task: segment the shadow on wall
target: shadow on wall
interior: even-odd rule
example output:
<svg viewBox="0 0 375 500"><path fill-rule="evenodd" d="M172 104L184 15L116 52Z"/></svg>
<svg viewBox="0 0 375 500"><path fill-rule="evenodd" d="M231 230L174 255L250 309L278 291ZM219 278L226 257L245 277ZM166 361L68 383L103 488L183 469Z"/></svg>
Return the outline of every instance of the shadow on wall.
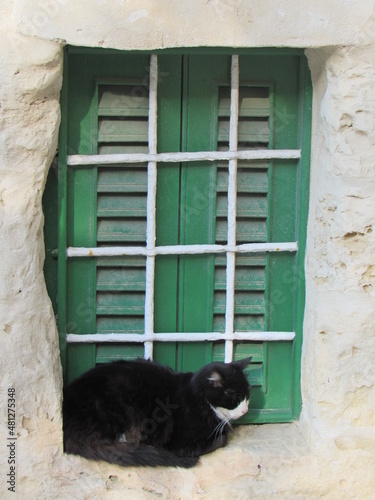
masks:
<svg viewBox="0 0 375 500"><path fill-rule="evenodd" d="M57 315L58 275L58 262L57 258L58 238L58 155L57 153L50 167L42 200L42 204L44 216L44 232L45 250L44 273L47 290L52 303L55 316Z"/></svg>

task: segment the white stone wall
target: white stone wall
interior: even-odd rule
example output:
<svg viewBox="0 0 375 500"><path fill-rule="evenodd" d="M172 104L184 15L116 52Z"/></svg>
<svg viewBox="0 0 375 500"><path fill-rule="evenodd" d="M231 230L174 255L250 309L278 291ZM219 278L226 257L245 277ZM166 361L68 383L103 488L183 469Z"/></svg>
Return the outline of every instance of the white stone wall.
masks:
<svg viewBox="0 0 375 500"><path fill-rule="evenodd" d="M260 2L253 0L122 0L9 0L0 4L0 239L0 492L2 498L186 498L319 498L374 498L375 484L375 205L375 17L373 0L293 0ZM62 75L62 45L68 44L129 49L194 46L283 47L306 47L313 81L313 125L310 203L306 265L307 282L302 365L303 408L300 423L286 425L242 427L228 447L202 459L199 467L188 471L171 470L124 469L106 464L96 464L62 454L61 409L61 375L56 328L43 277L44 244L41 200L47 171L56 150L59 121L59 93ZM8 491L7 388L16 387L17 411L17 494Z"/></svg>

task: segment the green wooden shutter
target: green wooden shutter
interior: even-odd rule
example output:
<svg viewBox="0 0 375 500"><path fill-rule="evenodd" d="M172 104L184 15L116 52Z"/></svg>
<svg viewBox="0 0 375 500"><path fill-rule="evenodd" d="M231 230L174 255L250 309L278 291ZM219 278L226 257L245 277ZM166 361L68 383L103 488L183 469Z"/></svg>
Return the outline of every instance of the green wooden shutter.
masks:
<svg viewBox="0 0 375 500"><path fill-rule="evenodd" d="M147 165L128 165L124 168L98 168L97 219L97 245L144 245L146 229L147 175ZM146 262L144 257L137 256L112 259L97 259L96 303L97 333L142 333L144 329L144 313ZM148 97L146 89L139 82L121 81L114 82L98 79L97 83L98 105L98 154L137 152L148 152ZM96 348L96 363L121 358L129 359L142 356L143 350L141 345L116 345L110 347L98 344Z"/></svg>
<svg viewBox="0 0 375 500"><path fill-rule="evenodd" d="M258 242L269 241L267 227L268 219L269 161L259 161L255 162L243 161L238 163L237 188L237 243ZM267 293L268 261L266 254L241 254L236 257L234 309L234 331L265 331L267 326L266 293ZM264 83L263 85L239 85L239 149L268 148L271 144L271 117L272 85ZM264 403L261 399L265 391L267 374L265 344L236 343L235 354L239 358L251 355L250 376L253 389L253 398L259 398L259 406ZM216 215L217 219L216 238L217 243L225 243L227 238L227 217L228 165L224 162L218 164L217 201ZM226 257L218 256L215 265L215 331L225 331L226 286ZM219 89L218 138L218 149L227 150L229 143L229 125L230 87L222 85ZM215 358L224 361L224 346L217 345Z"/></svg>
<svg viewBox="0 0 375 500"><path fill-rule="evenodd" d="M142 255L122 257L65 257L66 247L146 246L147 164L67 167L67 156L148 152L148 89L150 56L146 54L124 54L108 51L81 51L68 48L65 74L60 159L59 325L62 342L62 354L66 352L65 373L68 381L95 364L112 360L143 356L143 345L139 343L76 343L66 345L65 334L142 334L144 329L146 258ZM298 416L300 408L299 372L303 309L303 261L307 206L310 108L310 89L304 57L300 55L250 55L240 54L238 149L302 149L301 160L239 160L237 182L237 243L298 242L298 252L263 252L236 254L234 309L234 331L296 331L295 341L265 342L236 341L234 345L234 358L254 356L247 374L253 387L251 409L243 422L287 421ZM228 151L230 95L230 55L210 54L173 55L161 54L159 60L158 97L158 153L186 151ZM183 163L158 163L156 214L156 245L223 244L227 243L228 161L195 161ZM154 332L224 332L226 305L226 254L197 255L156 255L155 273ZM154 359L178 369L195 370L207 362L224 359L224 341L196 342L154 342Z"/></svg>

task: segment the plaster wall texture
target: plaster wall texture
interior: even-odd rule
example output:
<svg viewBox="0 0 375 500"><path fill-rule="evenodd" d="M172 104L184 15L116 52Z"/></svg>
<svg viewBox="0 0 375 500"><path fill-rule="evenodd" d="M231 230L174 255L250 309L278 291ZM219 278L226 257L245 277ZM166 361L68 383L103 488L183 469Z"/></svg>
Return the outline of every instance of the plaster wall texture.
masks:
<svg viewBox="0 0 375 500"><path fill-rule="evenodd" d="M373 498L375 487L375 260L374 204L375 183L375 20L373 0L299 1L298 8L293 0L264 2L227 0L158 2L143 0L105 2L62 0L35 1L15 0L0 5L0 233L0 317L1 339L0 364L0 490L2 498L170 498L174 499L207 498ZM249 426L238 429L228 447L203 458L195 470L143 469L122 469L111 465L94 463L63 455L61 425L61 372L55 323L43 276L43 216L41 202L47 172L56 151L60 115L59 97L62 75L62 45L67 44L126 49L148 49L186 46L305 47L313 79L313 123L310 202L306 264L306 302L302 364L303 411L299 422L286 425ZM17 478L16 495L8 491L7 410L7 388L16 387L17 411Z"/></svg>

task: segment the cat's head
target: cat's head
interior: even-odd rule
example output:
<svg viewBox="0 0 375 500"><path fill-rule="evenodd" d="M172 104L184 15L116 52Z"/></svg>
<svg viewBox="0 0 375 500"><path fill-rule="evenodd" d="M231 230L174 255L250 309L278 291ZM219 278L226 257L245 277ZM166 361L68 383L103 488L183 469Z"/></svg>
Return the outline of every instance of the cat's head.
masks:
<svg viewBox="0 0 375 500"><path fill-rule="evenodd" d="M243 372L251 361L251 357L242 360L230 363L222 363L218 362L207 365L194 375L193 380L202 395L204 394L205 399L220 420L234 420L239 418L245 414L248 410L250 394L250 386Z"/></svg>

